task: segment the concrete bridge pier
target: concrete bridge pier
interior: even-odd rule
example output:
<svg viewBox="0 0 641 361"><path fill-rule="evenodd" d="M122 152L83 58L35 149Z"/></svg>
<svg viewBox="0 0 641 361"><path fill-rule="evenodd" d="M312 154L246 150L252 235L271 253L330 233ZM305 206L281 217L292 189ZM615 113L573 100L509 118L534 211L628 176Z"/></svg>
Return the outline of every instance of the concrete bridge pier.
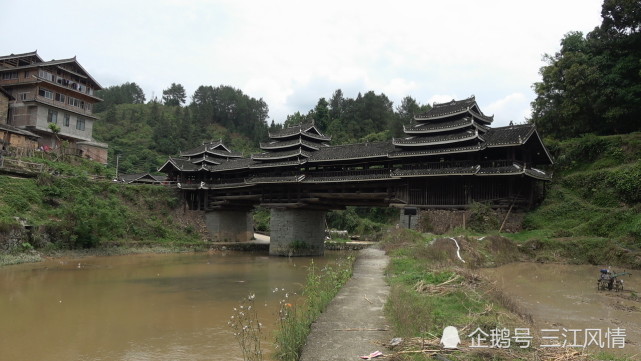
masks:
<svg viewBox="0 0 641 361"><path fill-rule="evenodd" d="M270 233L270 241L269 254L275 256L322 256L324 252L325 226L325 218L326 212L319 210L293 209L283 209L271 208Z"/></svg>
<svg viewBox="0 0 641 361"><path fill-rule="evenodd" d="M205 212L205 222L208 230L211 235L213 240L219 242L243 242L250 241L253 237L253 221L250 211L228 210L218 210Z"/></svg>

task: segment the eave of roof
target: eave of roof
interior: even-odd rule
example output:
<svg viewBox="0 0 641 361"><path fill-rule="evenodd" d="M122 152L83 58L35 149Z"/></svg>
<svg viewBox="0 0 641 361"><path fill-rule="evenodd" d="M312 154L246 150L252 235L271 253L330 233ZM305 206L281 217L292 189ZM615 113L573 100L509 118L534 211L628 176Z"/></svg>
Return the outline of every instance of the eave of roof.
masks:
<svg viewBox="0 0 641 361"><path fill-rule="evenodd" d="M465 128L473 125L473 117L464 117L464 118L451 121L442 122L436 123L422 123L409 127L403 126L404 133L409 134L420 134L435 133Z"/></svg>
<svg viewBox="0 0 641 361"><path fill-rule="evenodd" d="M473 131L469 131L447 135L425 136L417 136L405 138L393 138L392 142L395 146L402 147L416 147L437 145L468 141L474 139L480 139L477 128Z"/></svg>

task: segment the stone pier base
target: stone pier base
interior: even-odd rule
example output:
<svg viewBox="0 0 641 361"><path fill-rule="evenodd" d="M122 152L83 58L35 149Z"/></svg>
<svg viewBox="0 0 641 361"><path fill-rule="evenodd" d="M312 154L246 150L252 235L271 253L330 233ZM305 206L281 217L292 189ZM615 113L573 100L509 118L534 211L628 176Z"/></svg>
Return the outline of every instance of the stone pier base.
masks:
<svg viewBox="0 0 641 361"><path fill-rule="evenodd" d="M326 211L293 209L271 209L270 232L270 243L269 254L277 256L318 256L324 254L325 222Z"/></svg>
<svg viewBox="0 0 641 361"><path fill-rule="evenodd" d="M222 242L245 242L251 240L253 237L253 223L250 211L227 211L221 210L219 211L205 212L205 222L213 241Z"/></svg>

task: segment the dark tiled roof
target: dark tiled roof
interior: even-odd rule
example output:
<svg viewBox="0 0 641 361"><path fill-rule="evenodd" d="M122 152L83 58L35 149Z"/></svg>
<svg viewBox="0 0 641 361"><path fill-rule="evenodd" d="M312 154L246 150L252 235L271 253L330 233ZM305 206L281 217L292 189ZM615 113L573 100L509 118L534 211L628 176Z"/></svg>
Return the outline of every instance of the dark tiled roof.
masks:
<svg viewBox="0 0 641 361"><path fill-rule="evenodd" d="M190 160L192 163L197 164L205 163L212 164L220 164L225 159L221 160L220 158L216 157L211 157L209 156L205 153L204 155L197 157L191 157Z"/></svg>
<svg viewBox="0 0 641 361"><path fill-rule="evenodd" d="M188 157L197 156L206 153L222 157L229 158L238 158L242 156L240 153L232 151L221 142L223 141L214 141L216 142L205 143L199 146L186 151L181 151L180 155L184 157Z"/></svg>
<svg viewBox="0 0 641 361"><path fill-rule="evenodd" d="M250 157L254 160L269 160L284 159L296 157L300 156L308 158L311 154L308 152L299 148L294 149L282 151L267 152L256 154L254 154Z"/></svg>
<svg viewBox="0 0 641 361"><path fill-rule="evenodd" d="M493 118L482 114L475 100L474 96L461 100L453 100L446 103L434 104L431 109L425 113L415 117L416 121L444 118L460 114L469 113L478 119L485 122L490 123L492 122Z"/></svg>
<svg viewBox="0 0 641 361"><path fill-rule="evenodd" d="M431 109L424 113L416 117L417 120L421 119L440 118L464 112L476 105L475 97L473 96L467 99L459 100L453 100L449 102L443 103L434 103Z"/></svg>
<svg viewBox="0 0 641 361"><path fill-rule="evenodd" d="M0 61L11 59L26 57L36 57L39 62L43 62L43 60L38 56L37 51L33 51L33 52L24 53L20 54L13 54L2 56L0 56Z"/></svg>
<svg viewBox="0 0 641 361"><path fill-rule="evenodd" d="M149 173L139 173L135 174L121 174L119 178L125 183L159 183L167 180L167 176L153 175Z"/></svg>
<svg viewBox="0 0 641 361"><path fill-rule="evenodd" d="M254 162L248 166L252 169L260 168L281 167L302 165L306 163L307 163L307 159L298 159L294 160L286 161L272 162L274 161L268 162Z"/></svg>
<svg viewBox="0 0 641 361"><path fill-rule="evenodd" d="M317 150L324 145L321 143L313 142L303 139L301 137L293 139L283 141L279 141L261 142L259 147L264 150L281 149L295 146L302 145L310 149Z"/></svg>
<svg viewBox="0 0 641 361"><path fill-rule="evenodd" d="M305 135L312 138L320 140L327 141L331 140L331 137L325 136L316 128L313 120L309 121L309 122L295 126L288 127L274 132L269 132L269 137L273 139L278 138L285 138L297 135Z"/></svg>
<svg viewBox="0 0 641 361"><path fill-rule="evenodd" d="M524 124L520 125L515 125L504 127L494 128L490 128L482 137L488 147L493 147L511 145L517 145L524 144L534 132L535 128L533 124Z"/></svg>
<svg viewBox="0 0 641 361"><path fill-rule="evenodd" d="M309 159L310 163L315 162L319 162L343 160L380 157L386 157L389 152L394 151L394 146L389 142L378 142L354 144L326 147L322 148L318 151L313 153Z"/></svg>
<svg viewBox="0 0 641 361"><path fill-rule="evenodd" d="M473 118L468 116L462 118L453 120L448 120L439 122L419 123L408 127L404 126L404 133L432 133L446 131L472 126L473 122Z"/></svg>
<svg viewBox="0 0 641 361"><path fill-rule="evenodd" d="M410 157L421 156L436 155L452 153L459 153L479 151L485 148L482 144L477 144L461 146L452 146L432 147L428 149L418 149L414 150L410 149L403 149L392 152L388 155L391 158Z"/></svg>
<svg viewBox="0 0 641 361"><path fill-rule="evenodd" d="M228 160L224 161L217 165L212 166L208 167L211 172L226 171L231 170L248 169L250 165L254 163L254 161L248 158L235 158Z"/></svg>
<svg viewBox="0 0 641 361"><path fill-rule="evenodd" d="M39 138L41 137L29 131L22 129L6 124L0 124L0 129L13 133L22 135L31 138Z"/></svg>
<svg viewBox="0 0 641 361"><path fill-rule="evenodd" d="M157 170L160 172L168 172L169 168L173 168L177 170L189 172L192 171L197 171L201 169L201 167L192 163L189 159L185 158L177 158L171 157L165 162L166 163Z"/></svg>
<svg viewBox="0 0 641 361"><path fill-rule="evenodd" d="M452 143L466 141L478 138L478 131L471 129L454 133L440 135L442 134L419 135L405 138L393 138L393 144L401 147L406 146L411 146L415 147L417 146L434 145Z"/></svg>

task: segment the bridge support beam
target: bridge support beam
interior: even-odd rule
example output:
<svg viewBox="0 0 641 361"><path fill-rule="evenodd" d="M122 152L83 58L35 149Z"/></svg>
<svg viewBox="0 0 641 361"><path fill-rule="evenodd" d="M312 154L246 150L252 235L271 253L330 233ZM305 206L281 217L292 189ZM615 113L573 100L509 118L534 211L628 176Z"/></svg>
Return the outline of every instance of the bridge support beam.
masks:
<svg viewBox="0 0 641 361"><path fill-rule="evenodd" d="M276 256L318 256L324 254L325 225L326 211L297 209L280 209L272 208L271 212L270 229L270 243L269 254Z"/></svg>
<svg viewBox="0 0 641 361"><path fill-rule="evenodd" d="M221 242L245 242L253 239L253 223L250 211L246 211L217 210L205 213L205 222L208 230L214 241Z"/></svg>

